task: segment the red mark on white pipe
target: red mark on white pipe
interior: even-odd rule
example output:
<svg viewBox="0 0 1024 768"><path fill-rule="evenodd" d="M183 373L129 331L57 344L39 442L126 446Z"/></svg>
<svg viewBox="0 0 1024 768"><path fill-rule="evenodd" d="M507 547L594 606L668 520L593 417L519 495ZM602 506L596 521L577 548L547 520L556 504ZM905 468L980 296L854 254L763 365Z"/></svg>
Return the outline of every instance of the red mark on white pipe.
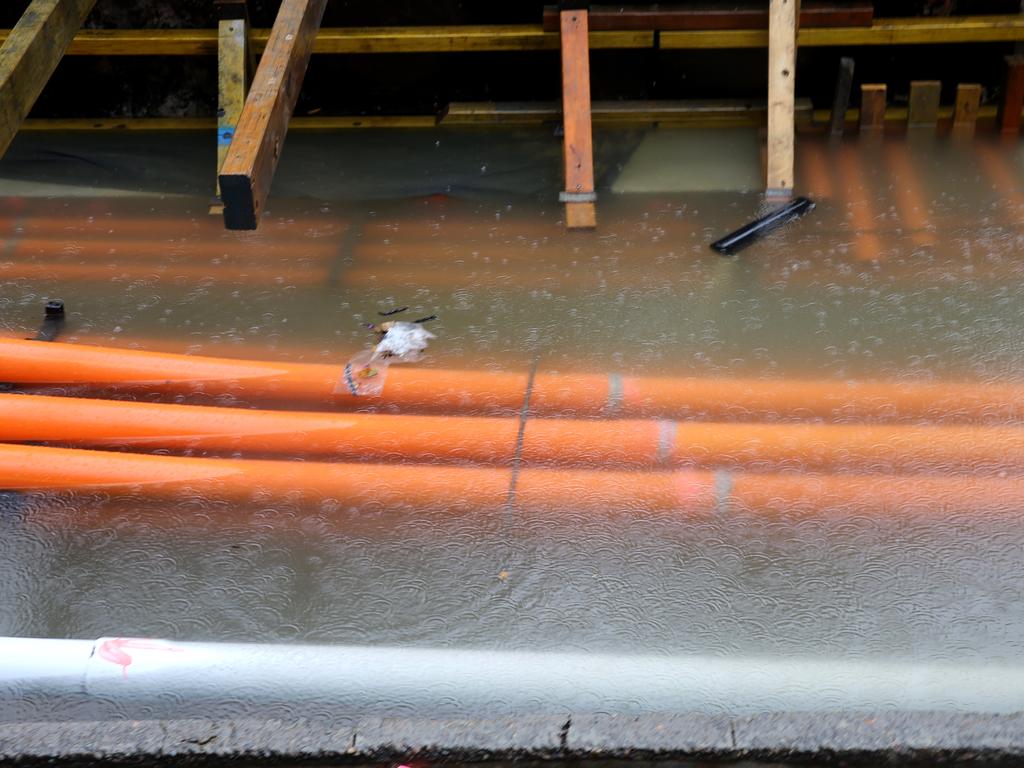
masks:
<svg viewBox="0 0 1024 768"><path fill-rule="evenodd" d="M114 638L105 640L99 645L97 652L100 658L118 665L122 667L123 678L127 679L127 668L132 664L133 660L127 650L154 650L170 652L182 652L180 648L139 639L127 638Z"/></svg>

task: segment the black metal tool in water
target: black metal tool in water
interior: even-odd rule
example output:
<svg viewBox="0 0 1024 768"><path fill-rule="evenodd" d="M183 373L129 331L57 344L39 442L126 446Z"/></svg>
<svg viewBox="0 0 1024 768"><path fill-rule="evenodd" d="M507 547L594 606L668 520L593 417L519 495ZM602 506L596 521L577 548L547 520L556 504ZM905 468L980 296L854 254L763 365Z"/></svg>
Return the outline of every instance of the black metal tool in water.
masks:
<svg viewBox="0 0 1024 768"><path fill-rule="evenodd" d="M38 341L54 341L60 334L64 326L66 316L64 302L61 300L51 300L46 303L44 310L44 319L34 339Z"/></svg>
<svg viewBox="0 0 1024 768"><path fill-rule="evenodd" d="M814 202L805 197L799 197L778 210L772 212L767 215L748 224L711 244L711 248L722 255L733 255L749 245L755 240L773 230L792 220L800 217L814 208Z"/></svg>

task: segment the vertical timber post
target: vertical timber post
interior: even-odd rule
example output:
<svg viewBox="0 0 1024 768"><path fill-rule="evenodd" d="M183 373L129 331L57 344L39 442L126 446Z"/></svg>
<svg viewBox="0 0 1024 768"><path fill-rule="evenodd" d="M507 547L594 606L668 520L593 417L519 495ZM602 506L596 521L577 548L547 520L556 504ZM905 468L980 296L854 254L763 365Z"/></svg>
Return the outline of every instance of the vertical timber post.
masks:
<svg viewBox="0 0 1024 768"><path fill-rule="evenodd" d="M861 91L860 119L859 124L860 131L869 131L882 130L884 125L886 106L887 88L886 84L862 84Z"/></svg>
<svg viewBox="0 0 1024 768"><path fill-rule="evenodd" d="M767 166L766 191L768 195L788 196L792 194L794 174L794 132L796 41L797 8L799 0L770 0L769 15L768 112Z"/></svg>
<svg viewBox="0 0 1024 768"><path fill-rule="evenodd" d="M249 24L246 0L216 0L219 21L218 48L217 175L221 170L245 102L251 73L249 63ZM224 210L220 200L219 178L216 182L217 200L210 210L210 214L220 214Z"/></svg>
<svg viewBox="0 0 1024 768"><path fill-rule="evenodd" d="M956 100L953 121L953 132L957 135L963 137L970 136L974 134L981 98L981 86L977 84L966 84L962 83L957 85Z"/></svg>
<svg viewBox="0 0 1024 768"><path fill-rule="evenodd" d="M565 171L565 190L559 197L565 205L567 227L571 229L595 228L596 221L589 71L588 8L586 3L563 3L560 9Z"/></svg>
<svg viewBox="0 0 1024 768"><path fill-rule="evenodd" d="M937 125L941 91L941 81L912 81L910 85L908 116L908 127L933 127Z"/></svg>
<svg viewBox="0 0 1024 768"><path fill-rule="evenodd" d="M847 57L840 58L831 117L830 135L836 137L844 134L846 115L848 109L855 66L854 59Z"/></svg>
<svg viewBox="0 0 1024 768"><path fill-rule="evenodd" d="M999 119L1000 128L1003 133L1018 133L1020 125L1022 108L1024 108L1024 55L1016 54L1005 57L1007 69L1004 85L1003 99L1000 106Z"/></svg>

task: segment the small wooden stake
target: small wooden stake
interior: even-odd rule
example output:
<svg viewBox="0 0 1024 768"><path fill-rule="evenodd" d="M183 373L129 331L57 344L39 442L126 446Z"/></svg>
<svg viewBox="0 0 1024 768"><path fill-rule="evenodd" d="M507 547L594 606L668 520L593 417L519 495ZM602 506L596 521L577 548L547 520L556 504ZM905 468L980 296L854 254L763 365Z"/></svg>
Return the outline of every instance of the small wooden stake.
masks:
<svg viewBox="0 0 1024 768"><path fill-rule="evenodd" d="M866 131L881 130L884 126L887 88L885 84L862 84L861 89L860 124L860 131Z"/></svg>
<svg viewBox="0 0 1024 768"><path fill-rule="evenodd" d="M564 134L565 194L566 225L569 229L596 227L596 212L594 200L594 183L589 68L588 13L587 9L567 9L560 11Z"/></svg>
<svg viewBox="0 0 1024 768"><path fill-rule="evenodd" d="M3 155L94 4L95 0L33 0L0 47L0 158Z"/></svg>
<svg viewBox="0 0 1024 768"><path fill-rule="evenodd" d="M220 173L220 185L224 208L225 226L229 229L256 229L268 194L290 120L299 92L327 0L283 0L281 5Z"/></svg>
<svg viewBox="0 0 1024 768"><path fill-rule="evenodd" d="M1005 133L1015 133L1019 131L1022 108L1024 108L1024 55L1017 54L1005 57L1007 68L1004 86L1003 99L1000 106L999 120L1001 131Z"/></svg>
<svg viewBox="0 0 1024 768"><path fill-rule="evenodd" d="M941 81L912 81L910 85L910 91L908 115L908 126L933 126L937 125L941 91Z"/></svg>
<svg viewBox="0 0 1024 768"><path fill-rule="evenodd" d="M956 101L953 122L953 131L959 135L968 135L973 134L980 105L981 95L981 86L977 84L959 84L957 88Z"/></svg>
<svg viewBox="0 0 1024 768"><path fill-rule="evenodd" d="M840 136L844 133L846 113L849 103L855 66L854 59L847 57L841 57L836 83L833 106L831 115L830 134L834 136Z"/></svg>
<svg viewBox="0 0 1024 768"><path fill-rule="evenodd" d="M797 0L769 0L768 123L766 189L767 194L788 196L792 194L794 174L794 122Z"/></svg>

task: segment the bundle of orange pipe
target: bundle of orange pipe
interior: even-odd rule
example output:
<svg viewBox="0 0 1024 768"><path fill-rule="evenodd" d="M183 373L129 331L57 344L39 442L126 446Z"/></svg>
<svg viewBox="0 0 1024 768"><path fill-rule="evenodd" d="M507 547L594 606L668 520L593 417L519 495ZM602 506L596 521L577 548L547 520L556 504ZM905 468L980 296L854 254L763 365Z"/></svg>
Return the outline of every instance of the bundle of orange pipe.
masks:
<svg viewBox="0 0 1024 768"><path fill-rule="evenodd" d="M600 514L634 509L685 516L708 516L735 509L767 514L779 512L793 514L835 511L843 513L940 512L949 509L982 511L994 514L1017 514L1024 504L1024 480L999 478L864 475L748 474L719 471L626 472L522 468L514 479L510 469L218 459L125 454L32 446L0 445L0 488L25 492L53 492L71 488L108 493L144 493L155 498L199 494L207 498L244 501L256 498L332 499L351 505L371 503L389 508L420 510L439 507L449 512L499 508L512 499L519 510L539 509Z"/></svg>
<svg viewBox="0 0 1024 768"><path fill-rule="evenodd" d="M0 442L45 441L62 445L109 448L191 450L383 461L453 462L510 465L517 456L524 465L559 465L618 468L721 467L773 470L796 468L808 471L856 470L875 472L968 471L989 473L1024 470L1024 429L1014 427L716 423L633 420L528 419L521 427L518 419L434 416L345 414L253 410L8 394L0 394Z"/></svg>
<svg viewBox="0 0 1024 768"><path fill-rule="evenodd" d="M527 401L532 415L581 417L604 416L735 421L813 419L828 420L1002 422L1024 419L1024 388L1019 384L982 384L966 382L858 381L787 379L629 377L612 374L538 374L531 380L527 373L443 370L394 365L389 369L383 395L373 399L333 393L343 376L344 365L239 360L0 338L0 380L28 388L55 386L86 392L139 392L173 395L201 394L232 397L247 402L277 401L334 408L380 405L404 411L487 414L517 414Z"/></svg>

